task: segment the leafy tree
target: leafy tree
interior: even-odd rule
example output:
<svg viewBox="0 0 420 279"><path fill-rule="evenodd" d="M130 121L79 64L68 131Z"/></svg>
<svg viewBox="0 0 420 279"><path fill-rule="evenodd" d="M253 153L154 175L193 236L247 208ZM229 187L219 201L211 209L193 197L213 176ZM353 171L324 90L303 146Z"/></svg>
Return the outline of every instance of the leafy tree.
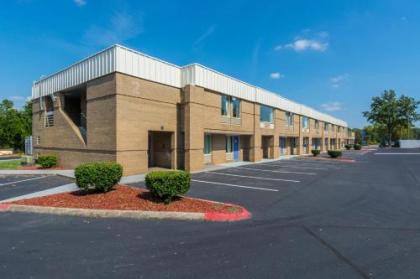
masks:
<svg viewBox="0 0 420 279"><path fill-rule="evenodd" d="M17 110L14 106L13 102L9 100L5 99L0 104L0 147L7 148L22 149L24 144L25 137L31 134L32 127L32 105L29 101L22 110Z"/></svg>
<svg viewBox="0 0 420 279"><path fill-rule="evenodd" d="M405 127L412 127L414 122L420 119L419 115L416 111L420 103L413 98L402 95L399 99L394 90L385 90L381 96L373 97L370 109L372 110L363 112L363 114L367 119L370 122L378 126L376 128L384 128L386 132L385 135L381 135L381 141L386 139L389 145L391 145L392 140L398 137L398 128Z"/></svg>

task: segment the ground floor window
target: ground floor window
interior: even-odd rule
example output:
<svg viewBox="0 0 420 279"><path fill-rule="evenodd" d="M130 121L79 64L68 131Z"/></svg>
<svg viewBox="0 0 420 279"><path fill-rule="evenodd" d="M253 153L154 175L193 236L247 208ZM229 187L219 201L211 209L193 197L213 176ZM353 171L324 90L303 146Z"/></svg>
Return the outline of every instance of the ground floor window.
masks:
<svg viewBox="0 0 420 279"><path fill-rule="evenodd" d="M226 153L232 153L233 151L233 137L231 136L226 136Z"/></svg>
<svg viewBox="0 0 420 279"><path fill-rule="evenodd" d="M212 138L210 134L205 134L204 139L204 154L211 154L212 150Z"/></svg>

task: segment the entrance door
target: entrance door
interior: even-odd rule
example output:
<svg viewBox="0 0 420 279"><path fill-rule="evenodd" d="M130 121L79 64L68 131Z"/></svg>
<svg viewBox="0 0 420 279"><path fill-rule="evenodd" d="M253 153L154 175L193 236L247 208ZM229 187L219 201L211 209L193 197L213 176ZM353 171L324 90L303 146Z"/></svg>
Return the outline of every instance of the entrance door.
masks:
<svg viewBox="0 0 420 279"><path fill-rule="evenodd" d="M286 138L282 137L280 137L280 153L281 155L285 155L286 153Z"/></svg>
<svg viewBox="0 0 420 279"><path fill-rule="evenodd" d="M294 155L294 151L296 146L296 139L297 138L293 137L291 138L290 139L290 154L293 155Z"/></svg>
<svg viewBox="0 0 420 279"><path fill-rule="evenodd" d="M239 136L233 136L233 160L238 161L239 159Z"/></svg>

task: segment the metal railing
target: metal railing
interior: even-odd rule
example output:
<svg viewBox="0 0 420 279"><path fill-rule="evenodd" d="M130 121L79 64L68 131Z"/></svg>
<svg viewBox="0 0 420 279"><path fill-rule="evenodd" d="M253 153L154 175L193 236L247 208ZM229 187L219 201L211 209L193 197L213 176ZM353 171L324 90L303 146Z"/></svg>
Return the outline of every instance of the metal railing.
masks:
<svg viewBox="0 0 420 279"><path fill-rule="evenodd" d="M45 127L53 127L54 125L54 112L52 111L50 111L45 113L44 124Z"/></svg>

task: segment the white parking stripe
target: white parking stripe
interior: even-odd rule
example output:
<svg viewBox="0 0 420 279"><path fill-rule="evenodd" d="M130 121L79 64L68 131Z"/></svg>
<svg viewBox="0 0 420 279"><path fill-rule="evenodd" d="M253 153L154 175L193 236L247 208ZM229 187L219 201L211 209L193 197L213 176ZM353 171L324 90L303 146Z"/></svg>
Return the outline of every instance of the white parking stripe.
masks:
<svg viewBox="0 0 420 279"><path fill-rule="evenodd" d="M277 178L269 178L253 176L239 175L235 174L231 174L219 172L209 172L209 174L215 174L229 176L239 177L246 178L261 180L279 181L282 181L296 183L300 183L300 181L294 180L285 179Z"/></svg>
<svg viewBox="0 0 420 279"><path fill-rule="evenodd" d="M312 172L296 172L292 171L274 170L270 170L258 168L244 167L237 167L237 169L243 169L259 171L266 172L278 173L291 174L311 175L316 175L316 173Z"/></svg>
<svg viewBox="0 0 420 279"><path fill-rule="evenodd" d="M271 164L271 166L277 167L288 168L301 169L305 169L322 170L328 170L328 167L323 168L317 167L302 166L298 166L294 165L295 166L280 164Z"/></svg>
<svg viewBox="0 0 420 279"><path fill-rule="evenodd" d="M47 177L48 176L40 176L42 177L38 177L26 179L18 181L11 182L0 184L0 186L5 186L19 183L33 180L40 179Z"/></svg>
<svg viewBox="0 0 420 279"><path fill-rule="evenodd" d="M259 187L255 187L239 185L226 183L215 182L209 181L205 181L192 179L191 181L195 182L208 184L221 185L230 187L234 187L241 188L257 190L266 191L278 192L278 190L276 189L267 188Z"/></svg>

